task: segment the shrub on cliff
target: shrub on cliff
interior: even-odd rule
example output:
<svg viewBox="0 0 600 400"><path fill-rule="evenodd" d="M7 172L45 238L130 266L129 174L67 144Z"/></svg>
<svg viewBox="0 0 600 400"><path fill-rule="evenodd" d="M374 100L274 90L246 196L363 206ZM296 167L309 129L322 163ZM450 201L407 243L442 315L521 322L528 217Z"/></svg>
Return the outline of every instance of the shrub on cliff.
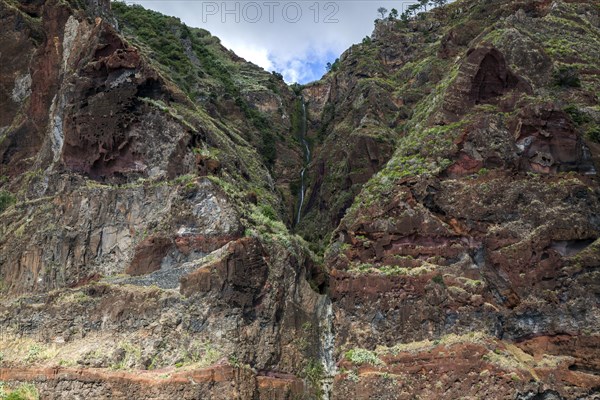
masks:
<svg viewBox="0 0 600 400"><path fill-rule="evenodd" d="M592 127L587 133L588 138L593 141L597 143L600 143L600 127Z"/></svg>
<svg viewBox="0 0 600 400"><path fill-rule="evenodd" d="M580 125L590 122L590 119L588 115L580 111L578 107L574 105L568 105L564 110L571 118L575 124Z"/></svg>
<svg viewBox="0 0 600 400"><path fill-rule="evenodd" d="M0 387L0 400L39 400L39 394L36 387L31 384L23 384L14 390L7 393L3 387Z"/></svg>
<svg viewBox="0 0 600 400"><path fill-rule="evenodd" d="M345 357L354 364L358 365L365 364L370 364L375 366L383 364L382 360L373 352L365 349L358 348L349 350L345 353Z"/></svg>
<svg viewBox="0 0 600 400"><path fill-rule="evenodd" d="M0 192L0 213L2 212L15 202L15 197L9 192L3 190L1 191Z"/></svg>
<svg viewBox="0 0 600 400"><path fill-rule="evenodd" d="M577 68L570 66L562 66L555 70L553 75L554 81L557 86L564 87L581 87L581 84L579 76L579 72Z"/></svg>

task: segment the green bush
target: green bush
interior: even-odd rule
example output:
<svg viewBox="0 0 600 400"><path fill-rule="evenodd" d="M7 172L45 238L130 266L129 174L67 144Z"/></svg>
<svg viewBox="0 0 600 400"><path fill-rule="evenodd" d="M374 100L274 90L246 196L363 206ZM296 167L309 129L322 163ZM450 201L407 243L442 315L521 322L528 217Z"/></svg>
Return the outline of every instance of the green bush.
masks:
<svg viewBox="0 0 600 400"><path fill-rule="evenodd" d="M126 32L131 34L148 46L154 53L154 58L170 72L173 80L185 91L189 93L195 82L184 79L184 74L193 69L193 65L187 56L181 40L189 35L189 28L182 24L179 19L165 16L157 12L146 9L139 5L133 5L129 6L121 2L112 2L112 9L115 15L124 27Z"/></svg>
<svg viewBox="0 0 600 400"><path fill-rule="evenodd" d="M304 88L304 85L299 84L297 83L293 83L290 87L296 96L299 96Z"/></svg>
<svg viewBox="0 0 600 400"><path fill-rule="evenodd" d="M564 110L578 126L586 123L590 121L590 120L589 116L583 113L579 110L577 106L573 105L568 105Z"/></svg>
<svg viewBox="0 0 600 400"><path fill-rule="evenodd" d="M0 213L1 213L11 205L15 203L16 199L11 193L7 191L1 190L0 193Z"/></svg>
<svg viewBox="0 0 600 400"><path fill-rule="evenodd" d="M345 354L345 358L355 364L370 364L375 366L384 364L377 356L374 352L365 349L357 348L349 350Z"/></svg>
<svg viewBox="0 0 600 400"><path fill-rule="evenodd" d="M39 393L37 389L34 385L30 384L23 384L19 386L19 387L7 394L6 394L4 390L0 390L0 400L39 400Z"/></svg>
<svg viewBox="0 0 600 400"><path fill-rule="evenodd" d="M309 383L315 390L318 398L322 398L321 380L323 379L324 375L324 369L322 364L317 360L311 359L308 363L303 370L301 374Z"/></svg>
<svg viewBox="0 0 600 400"><path fill-rule="evenodd" d="M269 219L273 221L277 221L278 217L276 213L273 208L269 205L264 205L260 207L260 210L263 215Z"/></svg>
<svg viewBox="0 0 600 400"><path fill-rule="evenodd" d="M443 278L441 274L436 274L432 279L433 282L440 285L445 286L445 284Z"/></svg>
<svg viewBox="0 0 600 400"><path fill-rule="evenodd" d="M588 130L587 135L588 138L592 141L597 142L595 143L600 143L600 127L596 126Z"/></svg>
<svg viewBox="0 0 600 400"><path fill-rule="evenodd" d="M331 71L334 72L338 70L340 63L340 61L338 57L334 62L333 64L329 62L327 63L326 68L327 71Z"/></svg>
<svg viewBox="0 0 600 400"><path fill-rule="evenodd" d="M555 84L561 87L581 87L581 84L579 76L579 72L577 68L572 66L562 66L555 70L553 75Z"/></svg>

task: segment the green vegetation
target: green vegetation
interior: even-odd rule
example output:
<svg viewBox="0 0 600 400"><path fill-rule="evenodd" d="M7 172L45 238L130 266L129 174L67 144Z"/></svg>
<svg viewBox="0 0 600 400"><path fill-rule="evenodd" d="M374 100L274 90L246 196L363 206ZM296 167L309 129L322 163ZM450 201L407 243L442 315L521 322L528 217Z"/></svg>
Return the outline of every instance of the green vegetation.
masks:
<svg viewBox="0 0 600 400"><path fill-rule="evenodd" d="M259 207L262 215L273 221L277 221L279 219L277 214L274 210L270 205L266 204Z"/></svg>
<svg viewBox="0 0 600 400"><path fill-rule="evenodd" d="M30 347L27 354L26 359L27 362L32 362L36 360L40 354L42 350L41 346L35 344L31 346Z"/></svg>
<svg viewBox="0 0 600 400"><path fill-rule="evenodd" d="M427 12L428 6L442 6L446 4L448 0L419 0L418 2L413 4L409 5L405 11L400 15L400 19L404 21L416 17L418 12L422 9L422 10ZM388 11L385 7L379 7L377 11L382 20L386 18L386 14L388 20L393 21L397 19L399 15L398 11L394 8L391 9L389 15L387 15Z"/></svg>
<svg viewBox="0 0 600 400"><path fill-rule="evenodd" d="M314 391L317 399L321 399L323 395L323 390L321 386L321 382L324 377L324 369L323 365L318 361L320 360L311 359L305 366L301 373L301 377L307 380L307 381Z"/></svg>
<svg viewBox="0 0 600 400"><path fill-rule="evenodd" d="M260 235L277 234L281 234L285 235L287 233L287 229L283 223L277 218L273 209L269 206L262 205L264 206L252 206L249 218L256 227L256 232Z"/></svg>
<svg viewBox="0 0 600 400"><path fill-rule="evenodd" d="M577 125L581 125L590 122L590 117L586 114L581 112L577 106L573 105L568 105L564 110L571 118Z"/></svg>
<svg viewBox="0 0 600 400"><path fill-rule="evenodd" d="M181 88L193 101L210 102L217 108L232 100L244 117L243 124L250 123L251 131L244 127L244 138L258 149L266 166L272 168L276 158L276 136L268 118L246 100L246 92L257 91L279 91L277 75L263 73L259 70L236 62L230 53L220 45L219 39L212 36L206 30L187 27L177 18L169 17L136 5L129 6L121 2L114 2L112 8L121 25L124 32L132 42L141 48L156 63L156 67Z"/></svg>
<svg viewBox="0 0 600 400"><path fill-rule="evenodd" d="M600 127L596 126L591 128L587 131L586 135L589 139L597 143L600 143Z"/></svg>
<svg viewBox="0 0 600 400"><path fill-rule="evenodd" d="M355 82L354 92L363 94L349 99L352 103L339 102L326 104L321 115L317 139L327 151L345 153L342 157L330 157L326 164L327 171L320 189L323 196L329 198L328 211L309 209L297 229L314 244L321 244L331 231L332 227L322 225L324 221L336 222L336 216L342 216L346 210L367 206L379 197L383 198L399 180L425 174L434 174L448 166L454 149L455 125L450 125L437 131L435 125L428 129L417 125L424 121L443 103L445 91L458 75L458 64L439 59L437 55L439 44L432 42L420 47L416 57L412 57L398 68L389 69L380 61L386 57L384 40L375 41L365 38L362 43L352 47L342 65L352 65L353 74L362 76ZM366 190L361 180L369 176L372 167L367 160L349 159L350 152L357 140L367 137L398 150L388 165L380 171L381 177L376 176L370 190ZM401 25L388 24L390 35L406 35L408 41L421 42L422 34ZM401 104L398 108L388 106L383 99L397 99ZM314 250L321 253L323 245L316 245ZM352 184L347 187L348 178L352 179ZM370 192L362 197L361 190ZM380 184L384 184L381 191L376 187ZM382 160L390 156L388 152Z"/></svg>
<svg viewBox="0 0 600 400"><path fill-rule="evenodd" d="M119 361L112 365L112 369L120 370L125 369L138 364L141 358L142 351L140 346L134 344L129 342L123 342L119 344L119 351L123 354Z"/></svg>
<svg viewBox="0 0 600 400"><path fill-rule="evenodd" d="M363 364L370 364L374 366L379 366L383 365L383 361L377 356L375 352L359 348L349 350L345 354L345 358L351 362L358 365Z"/></svg>
<svg viewBox="0 0 600 400"><path fill-rule="evenodd" d="M386 276L392 276L407 275L409 271L408 268L397 266L381 266L383 267L379 268L379 272Z"/></svg>
<svg viewBox="0 0 600 400"><path fill-rule="evenodd" d="M293 83L290 87L295 95L298 96L300 96L304 87L305 86L297 83Z"/></svg>
<svg viewBox="0 0 600 400"><path fill-rule="evenodd" d="M581 81L579 75L579 71L576 67L572 66L561 66L555 70L553 74L554 84L561 87L573 87L577 88L581 87Z"/></svg>
<svg viewBox="0 0 600 400"><path fill-rule="evenodd" d="M596 143L600 143L600 126L591 118L589 114L580 110L580 108L572 104L568 106L563 110L570 116L572 121L582 129L588 139Z"/></svg>
<svg viewBox="0 0 600 400"><path fill-rule="evenodd" d="M4 383L5 382L0 382L0 400L37 400L40 398L39 393L36 387L32 384L22 384L17 387L13 389L8 388Z"/></svg>
<svg viewBox="0 0 600 400"><path fill-rule="evenodd" d="M296 137L298 137L301 135L302 127L304 122L303 118L302 103L302 97L297 96L295 100L294 105L292 112L290 116L291 124L291 128Z"/></svg>
<svg viewBox="0 0 600 400"><path fill-rule="evenodd" d="M440 285L445 287L445 283L441 274L437 274L432 278L432 282L433 282Z"/></svg>
<svg viewBox="0 0 600 400"><path fill-rule="evenodd" d="M414 128L405 136L399 139L396 152L386 166L366 184L349 211L356 211L363 206L369 206L385 198L389 195L395 186L400 180L415 176L439 173L451 164L450 158L456 146L454 141L468 121L464 119L459 122L447 125L430 127L425 129Z"/></svg>
<svg viewBox="0 0 600 400"><path fill-rule="evenodd" d="M16 198L9 192L4 190L0 190L0 214L4 211L10 206L16 202Z"/></svg>
<svg viewBox="0 0 600 400"><path fill-rule="evenodd" d="M241 364L237 355L233 354L228 357L228 363L232 366L236 368L242 367L241 366Z"/></svg>
<svg viewBox="0 0 600 400"><path fill-rule="evenodd" d="M359 382L360 378L357 373L353 370L346 372L346 379L347 379L355 383Z"/></svg>
<svg viewBox="0 0 600 400"><path fill-rule="evenodd" d="M332 63L328 62L326 65L326 70L334 72L338 70L339 68L340 63L340 59L338 58Z"/></svg>
<svg viewBox="0 0 600 400"><path fill-rule="evenodd" d="M362 273L366 273L371 272L372 269L374 269L374 265L370 263L361 263L356 266L356 267L351 269L352 271L356 271Z"/></svg>
<svg viewBox="0 0 600 400"><path fill-rule="evenodd" d="M545 43L549 54L556 57L566 57L572 54L573 50L572 42L564 38L552 38Z"/></svg>
<svg viewBox="0 0 600 400"><path fill-rule="evenodd" d="M152 57L165 67L171 78L188 93L192 89L191 85L198 79L193 74L194 69L191 62L185 52L182 42L184 38L189 39L193 34L190 29L181 24L178 18L170 17L144 8L138 5L127 6L124 2L112 2L112 10L124 26L125 32L133 35L140 44L148 47L152 52ZM208 32L199 30L193 33L197 36L207 36ZM214 62L207 62L207 68L214 67Z"/></svg>
<svg viewBox="0 0 600 400"><path fill-rule="evenodd" d="M277 143L288 144L292 142L291 135L283 136L284 130L270 119L251 103L252 94L267 91L277 93L286 89L279 74L268 74L258 68L239 61L228 51L220 45L219 40L202 29L188 28L176 18L167 17L138 6L130 7L122 3L114 3L113 9L123 32L148 58L167 80L172 80L190 98L190 102L170 102L166 99L142 99L149 105L168 114L183 124L195 135L194 152L205 158L218 160L219 168L206 177L220 187L239 211L244 222L250 224L249 233L284 236L288 234L284 225L280 222L279 197L272 189L268 169L274 166L277 155ZM180 192L183 196L197 189L197 176L185 175L167 183L180 186ZM248 206L248 199L261 205L261 210ZM153 182L136 182L137 187L158 184ZM171 42L170 48L162 45L163 37Z"/></svg>
<svg viewBox="0 0 600 400"><path fill-rule="evenodd" d="M183 361L181 366L192 364L204 367L209 366L217 362L221 356L221 352L212 344L210 342L192 341L183 357Z"/></svg>
<svg viewBox="0 0 600 400"><path fill-rule="evenodd" d="M235 103L243 112L247 120L260 132L261 138L261 142L259 148L259 150L267 166L271 169L274 164L276 157L276 149L275 136L269 129L269 123L266 117L258 110L248 105L248 104L235 89L232 94L236 97Z"/></svg>

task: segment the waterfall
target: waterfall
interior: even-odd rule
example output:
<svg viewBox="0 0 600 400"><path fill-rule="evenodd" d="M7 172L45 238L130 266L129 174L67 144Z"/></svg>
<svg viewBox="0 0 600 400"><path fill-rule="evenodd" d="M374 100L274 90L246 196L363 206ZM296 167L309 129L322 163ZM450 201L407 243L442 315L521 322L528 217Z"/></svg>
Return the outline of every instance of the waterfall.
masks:
<svg viewBox="0 0 600 400"><path fill-rule="evenodd" d="M582 157L584 165L588 168L584 171L585 176L586 175L596 175L597 172L594 166L594 164L592 160L591 154L588 147L585 143L582 143Z"/></svg>
<svg viewBox="0 0 600 400"><path fill-rule="evenodd" d="M304 158L304 163L303 167L300 172L301 186L299 196L299 202L296 219L296 225L298 225L300 221L303 206L305 197L305 173L311 158L311 154L309 146L306 140L306 106L303 97L300 97L301 104L302 108L302 118L300 134L300 139L303 146Z"/></svg>
<svg viewBox="0 0 600 400"><path fill-rule="evenodd" d="M333 320L334 318L332 304L331 300L328 295L324 295L321 300L318 312L319 323L320 341L319 355L321 363L323 367L323 375L321 383L322 397L323 400L329 400L333 386L333 382L336 371L336 365L334 357L334 350L335 338L333 328Z"/></svg>

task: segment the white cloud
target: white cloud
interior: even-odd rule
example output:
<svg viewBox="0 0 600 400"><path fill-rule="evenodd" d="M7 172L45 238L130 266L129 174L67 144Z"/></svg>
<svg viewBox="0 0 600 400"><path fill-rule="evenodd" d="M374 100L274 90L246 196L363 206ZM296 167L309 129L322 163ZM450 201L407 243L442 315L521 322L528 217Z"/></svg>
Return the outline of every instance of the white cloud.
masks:
<svg viewBox="0 0 600 400"><path fill-rule="evenodd" d="M330 2L324 1L280 1L262 0L254 2L249 0L229 1L136 0L137 3L165 14L178 17L189 26L205 28L222 40L223 45L231 49L240 56L270 71L274 69L283 74L287 82L297 81L303 83L320 78L324 71L324 65L328 62L332 62L346 49L372 32L374 20L377 16L377 8L382 5L389 9L396 8L401 11L403 5L412 3L393 0L384 0L376 2L367 0ZM249 20L257 20L257 8L260 8L261 19L254 23ZM290 22L299 18L297 23ZM299 7L301 14L296 13Z"/></svg>
<svg viewBox="0 0 600 400"><path fill-rule="evenodd" d="M241 44L224 39L222 42L223 46L232 50L239 56L249 61L250 61L268 71L274 70L274 66L269 56L269 52L267 48L262 48L250 43Z"/></svg>

